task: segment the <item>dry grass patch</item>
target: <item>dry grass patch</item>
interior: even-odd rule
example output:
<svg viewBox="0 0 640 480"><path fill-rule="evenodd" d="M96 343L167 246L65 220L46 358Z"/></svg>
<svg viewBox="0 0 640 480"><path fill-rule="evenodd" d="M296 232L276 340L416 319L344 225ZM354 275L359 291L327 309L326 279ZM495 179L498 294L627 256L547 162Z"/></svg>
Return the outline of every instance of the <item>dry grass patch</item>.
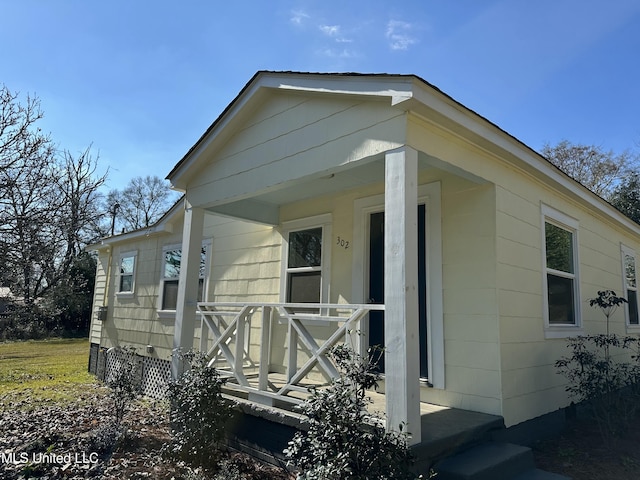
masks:
<svg viewBox="0 0 640 480"><path fill-rule="evenodd" d="M38 405L76 402L94 394L94 389L86 386L96 383L95 378L87 372L89 349L89 342L85 339L51 339L46 340L0 343L0 408L10 406L14 408L31 409Z"/></svg>

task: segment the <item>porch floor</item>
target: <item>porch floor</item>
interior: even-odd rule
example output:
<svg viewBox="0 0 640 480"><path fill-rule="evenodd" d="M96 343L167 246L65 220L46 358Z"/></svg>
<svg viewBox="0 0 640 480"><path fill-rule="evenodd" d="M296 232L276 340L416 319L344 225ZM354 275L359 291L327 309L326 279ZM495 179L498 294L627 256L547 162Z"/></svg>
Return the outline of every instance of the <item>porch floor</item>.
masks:
<svg viewBox="0 0 640 480"><path fill-rule="evenodd" d="M412 447L417 461L415 467L426 469L436 461L491 438L492 433L505 428L503 418L499 416L466 410L435 405L421 402L420 406L421 416L421 441ZM225 394L238 403L244 414L296 429L303 429L302 415L296 411L293 403L287 404L279 400L267 405L269 398L253 398L245 391L240 390L232 383L226 383ZM385 411L385 394L372 391L370 395L372 402L369 410L382 413ZM272 445L262 446L260 450L270 450L277 460L281 451L286 445L286 441L281 446L282 438ZM284 376L269 374L270 381L276 385L285 381ZM290 396L300 401L308 395L302 392L290 392ZM255 451L256 444L251 449Z"/></svg>

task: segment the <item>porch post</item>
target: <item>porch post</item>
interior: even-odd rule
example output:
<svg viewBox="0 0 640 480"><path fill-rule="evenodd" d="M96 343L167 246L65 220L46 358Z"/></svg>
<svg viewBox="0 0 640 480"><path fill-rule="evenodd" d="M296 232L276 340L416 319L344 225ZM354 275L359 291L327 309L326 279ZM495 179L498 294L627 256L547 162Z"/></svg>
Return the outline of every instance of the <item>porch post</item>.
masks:
<svg viewBox="0 0 640 480"><path fill-rule="evenodd" d="M185 199L185 211L183 228L182 249L177 299L174 338L173 346L174 350L174 355L172 359L172 378L176 380L182 372L182 363L176 354L178 349L185 351L192 349L194 345L194 338L196 318L196 306L198 294L199 276L204 220L204 209L192 207Z"/></svg>
<svg viewBox="0 0 640 480"><path fill-rule="evenodd" d="M418 253L417 238L417 152L412 148L406 146L387 152L385 159L385 263L384 295L385 311L384 321L385 349L385 386L387 429L398 431L400 425L411 434L409 444L418 444L421 439L419 376L418 278L417 257Z"/></svg>

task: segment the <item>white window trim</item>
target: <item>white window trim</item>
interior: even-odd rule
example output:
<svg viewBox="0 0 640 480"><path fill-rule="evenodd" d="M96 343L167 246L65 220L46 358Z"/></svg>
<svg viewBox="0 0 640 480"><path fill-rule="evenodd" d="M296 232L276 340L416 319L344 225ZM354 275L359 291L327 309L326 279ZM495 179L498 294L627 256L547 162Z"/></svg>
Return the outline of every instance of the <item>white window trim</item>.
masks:
<svg viewBox="0 0 640 480"><path fill-rule="evenodd" d="M545 204L541 204L541 234L542 256L543 300L543 311L545 338L565 338L584 334L581 312L579 244L579 221ZM572 277L574 281L574 308L575 324L549 324L549 318L548 291L547 274L550 273L555 275L568 277L567 273L547 268L547 260L545 227L545 223L549 223L569 231L572 233L574 272Z"/></svg>
<svg viewBox="0 0 640 480"><path fill-rule="evenodd" d="M332 224L332 214L323 214L285 222L282 223L281 232L283 240L282 245L280 285L280 302L285 304L287 296L288 247L289 239L289 233L302 230L321 227L322 231L321 272L321 282L320 303L328 303L330 296L330 279Z"/></svg>
<svg viewBox="0 0 640 480"><path fill-rule="evenodd" d="M137 268L138 252L137 250L133 250L129 251L123 252L118 256L118 262L116 268L116 276L115 293L118 298L130 298L135 295L136 281ZM127 291L119 291L121 280L122 275L120 271L121 267L122 259L129 257L133 257L134 259L133 263L132 284L131 290Z"/></svg>
<svg viewBox="0 0 640 480"><path fill-rule="evenodd" d="M182 250L182 243L166 244L162 248L162 256L160 260L160 274L159 287L157 299L157 313L159 317L166 318L175 317L176 309L162 309L164 290L164 283L165 279L164 275L165 259L165 252L173 250ZM203 297L202 301L208 301L208 290L211 267L212 249L212 239L204 239L201 246L206 247L205 266L203 281Z"/></svg>
<svg viewBox="0 0 640 480"><path fill-rule="evenodd" d="M424 203L426 208L427 248L427 298L428 380L434 388L445 389L444 330L442 264L441 199L441 185L439 181L418 186L418 204ZM369 251L366 240L370 213L384 211L384 194L354 200L352 270L353 274L352 293L354 303L367 303L366 296L368 272L367 268ZM361 352L366 352L366 345L360 344Z"/></svg>
<svg viewBox="0 0 640 480"><path fill-rule="evenodd" d="M626 279L626 274L625 255L631 256L634 260L636 269L636 295L638 299L638 274L637 270L638 266L637 258L635 250L621 243L621 264L622 290L624 298L628 299L628 289ZM640 324L638 325L630 324L630 320L629 303L625 303L624 308L625 322L627 333L633 333L635 334L640 333Z"/></svg>

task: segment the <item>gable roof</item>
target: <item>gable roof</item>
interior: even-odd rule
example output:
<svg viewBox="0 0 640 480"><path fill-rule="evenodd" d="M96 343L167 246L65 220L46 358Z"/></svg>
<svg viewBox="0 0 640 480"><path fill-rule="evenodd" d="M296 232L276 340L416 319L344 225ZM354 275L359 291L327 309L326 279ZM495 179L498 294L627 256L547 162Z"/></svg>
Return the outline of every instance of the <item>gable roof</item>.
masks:
<svg viewBox="0 0 640 480"><path fill-rule="evenodd" d="M496 153L529 173L543 177L547 184L576 198L582 203L640 235L640 226L629 219L608 203L562 171L533 149L495 124L420 77L412 74L362 73L323 73L261 70L256 73L168 174L166 178L179 190L185 190L189 180L189 172L197 170L196 165L203 160L198 154L214 141L221 140L232 134L234 125L240 124L265 97L273 90L368 97L372 99L387 99L391 105L401 105L405 109L436 120L446 128L462 132L465 137L482 148Z"/></svg>
<svg viewBox="0 0 640 480"><path fill-rule="evenodd" d="M262 70L256 73L176 165L166 177L178 189L185 188L181 181L183 175L193 164L198 151L218 136L224 134L225 129L240 118L244 110L251 110L251 106L261 101L267 91L276 89L301 92L309 92L378 97L389 97L394 104L411 97L412 85L418 78L414 75L368 74L350 73L312 73L284 71L283 72Z"/></svg>

